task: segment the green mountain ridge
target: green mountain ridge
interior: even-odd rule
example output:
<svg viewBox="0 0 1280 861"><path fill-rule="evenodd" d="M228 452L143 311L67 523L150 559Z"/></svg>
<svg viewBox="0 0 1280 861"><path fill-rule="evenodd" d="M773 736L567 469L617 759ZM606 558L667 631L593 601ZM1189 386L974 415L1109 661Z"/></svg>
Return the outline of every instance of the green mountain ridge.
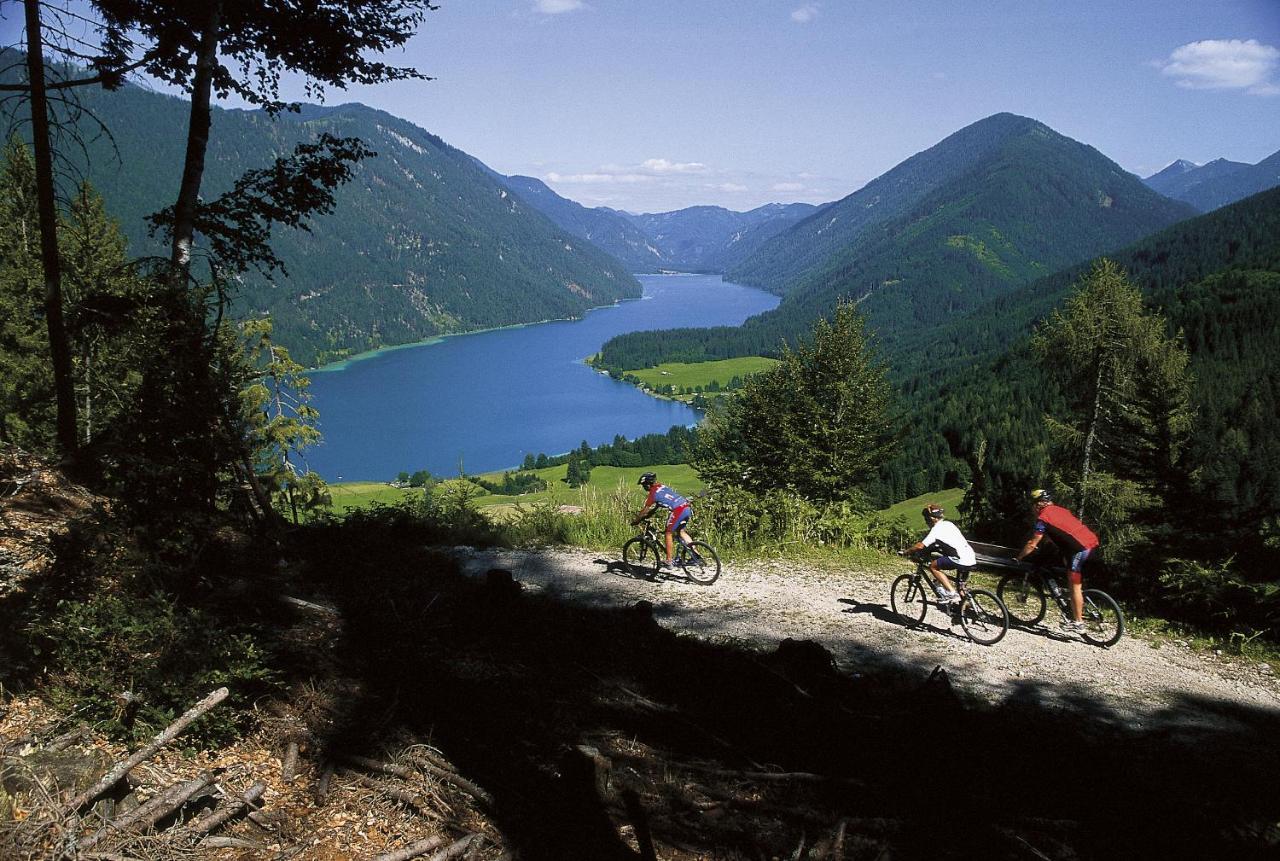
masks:
<svg viewBox="0 0 1280 861"><path fill-rule="evenodd" d="M441 334L581 315L587 309L640 295L640 286L622 264L557 225L497 182L469 156L405 120L356 103L329 107L308 106L274 120L257 111L215 109L201 197L208 200L229 189L243 170L262 167L322 133L358 137L379 154L356 167L353 181L337 190L335 212L312 220L307 231L278 228L271 242L289 275L247 276L232 298L234 316L272 315L276 339L305 364L316 364L383 346L409 343ZM86 121L87 163L78 166L102 195L129 238L133 255L164 253L148 234L143 216L172 203L177 188L185 143L188 104L182 100L129 85L114 93L86 88L79 98L110 130L110 137L94 136Z"/></svg>
<svg viewBox="0 0 1280 861"><path fill-rule="evenodd" d="M781 343L803 337L816 318L829 314L839 300L857 301L878 337L883 354L892 366L912 331L932 328L1049 273L1133 241L1196 213L1189 205L1162 197L1100 153L1027 118L1001 113L966 128L773 239L728 277L776 289L785 296L777 309L749 320L740 330L684 330L626 335L609 341L602 350L601 363L609 368L635 368L663 361L688 361L775 352ZM848 239L824 257L804 245L824 223ZM831 240L822 238L817 247L824 250ZM769 275L763 282L751 273Z"/></svg>

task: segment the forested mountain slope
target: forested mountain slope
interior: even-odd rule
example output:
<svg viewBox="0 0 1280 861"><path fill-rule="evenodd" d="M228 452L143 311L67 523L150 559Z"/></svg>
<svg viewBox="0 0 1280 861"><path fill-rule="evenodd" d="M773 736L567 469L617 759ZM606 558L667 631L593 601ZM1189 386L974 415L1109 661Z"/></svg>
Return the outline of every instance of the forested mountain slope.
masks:
<svg viewBox="0 0 1280 861"><path fill-rule="evenodd" d="M915 330L934 327L1035 279L1133 240L1195 214L1188 205L1164 198L1092 148L1065 137L1035 121L1002 113L969 127L872 183L899 193L861 202L863 211L888 201L900 214L870 223L866 212L848 242L817 262L815 256L790 256L772 278L795 272L796 261L811 261L807 269L783 282L784 300L777 309L748 321L741 331L682 331L615 338L602 350L602 361L608 367L631 368L668 360L696 360L774 351L782 341L802 336L818 317L828 314L840 299L855 300L867 315L891 364L900 351L897 343ZM769 255L786 239L804 242L814 231L815 218L838 226L837 214L853 212L853 198L846 198L774 239L753 258L754 263L781 261ZM753 270L751 261L729 275L735 279ZM943 173L944 182L929 180L930 164Z"/></svg>
<svg viewBox="0 0 1280 861"><path fill-rule="evenodd" d="M604 207L589 208L561 196L537 178L516 175L500 177L502 183L561 228L582 239L589 241L623 263L633 272L655 272L668 263L667 258L645 233L624 215Z"/></svg>
<svg viewBox="0 0 1280 861"><path fill-rule="evenodd" d="M498 183L470 157L411 123L358 104L327 108L309 106L274 120L257 111L215 110L202 192L206 201L229 189L244 170L262 167L323 132L360 138L379 154L356 167L354 180L337 191L335 213L311 221L311 232L278 228L272 244L288 268L288 277L247 278L233 299L234 315L273 315L276 338L305 363L319 362L378 346L410 342L438 334L578 315L586 309L640 294L638 282L615 259L561 228ZM82 123L88 154L86 176L101 193L129 237L134 255L159 252L161 246L147 238L144 216L174 202L186 138L187 102L128 85L117 93L83 90L84 107L104 122L111 135L94 137L89 122Z"/></svg>
<svg viewBox="0 0 1280 861"><path fill-rule="evenodd" d="M1172 227L1112 255L1174 330L1184 332L1191 359L1195 424L1190 441L1188 482L1200 500L1198 530L1223 540L1260 541L1257 525L1280 513L1280 435L1275 432L1275 416L1280 414L1280 339L1275 338L1275 321L1280 315L1280 189L1275 189ZM982 445L986 472L1002 479L1008 494L1025 489L1049 474L1048 437L1042 416L1061 413L1062 395L1030 353L1027 338L1033 324L1061 304L1088 267L1078 266L1037 282L909 343L902 356L916 358L912 365L892 367L905 391L914 428L900 456L885 468L883 492L911 495L960 479Z"/></svg>
<svg viewBox="0 0 1280 861"><path fill-rule="evenodd" d="M1176 161L1157 173L1142 180L1151 188L1168 197L1184 201L1205 212L1210 211L1280 185L1280 151L1253 165L1220 158L1200 166L1184 160Z"/></svg>

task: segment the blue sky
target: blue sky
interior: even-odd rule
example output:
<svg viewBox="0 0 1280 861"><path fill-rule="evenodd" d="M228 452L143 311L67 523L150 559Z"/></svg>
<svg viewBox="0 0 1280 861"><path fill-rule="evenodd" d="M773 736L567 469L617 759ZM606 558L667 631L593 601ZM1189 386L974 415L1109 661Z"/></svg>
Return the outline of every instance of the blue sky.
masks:
<svg viewBox="0 0 1280 861"><path fill-rule="evenodd" d="M704 203L744 210L770 201L835 200L963 126L1002 110L1029 116L1093 147L1144 177L1179 157L1202 163L1220 157L1253 163L1280 149L1280 0L812 0L442 0L421 31L393 62L414 65L437 79L331 92L327 102L361 101L411 120L504 173L535 175L572 200L638 211L660 211Z"/></svg>

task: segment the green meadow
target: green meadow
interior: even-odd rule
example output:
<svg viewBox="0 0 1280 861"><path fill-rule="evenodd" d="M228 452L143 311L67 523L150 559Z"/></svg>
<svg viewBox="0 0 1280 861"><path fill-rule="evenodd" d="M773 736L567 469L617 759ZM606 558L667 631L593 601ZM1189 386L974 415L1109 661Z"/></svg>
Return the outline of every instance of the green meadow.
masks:
<svg viewBox="0 0 1280 861"><path fill-rule="evenodd" d="M636 377L647 389L654 390L667 385L677 389L694 389L700 386L705 390L713 382L724 388L734 377L742 378L769 369L778 362L774 359L756 356L695 363L666 363L650 368L627 371L628 375Z"/></svg>
<svg viewBox="0 0 1280 861"><path fill-rule="evenodd" d="M620 486L626 490L633 490L638 510L644 494L636 484L640 475L648 471L655 472L662 483L671 485L683 494L693 494L706 487L687 463L643 467L628 467L598 466L591 469L587 486L596 492L612 492ZM487 494L477 497L476 503L480 508L513 507L517 504L532 505L542 502L551 502L562 505L577 505L581 503L584 488L570 488L564 481L568 465L562 465L531 471L549 484L547 490L515 496ZM393 504L408 496L423 492L415 488L397 488L384 483L370 482L353 482L329 485L335 512L339 514L374 503ZM490 481L502 481L502 470L476 476Z"/></svg>

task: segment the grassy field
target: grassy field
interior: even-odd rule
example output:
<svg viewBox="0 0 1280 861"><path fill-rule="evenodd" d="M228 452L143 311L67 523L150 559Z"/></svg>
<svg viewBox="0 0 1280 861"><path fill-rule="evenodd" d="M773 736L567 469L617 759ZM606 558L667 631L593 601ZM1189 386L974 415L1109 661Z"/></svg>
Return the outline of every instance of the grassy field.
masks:
<svg viewBox="0 0 1280 861"><path fill-rule="evenodd" d="M600 466L592 468L587 486L597 491L610 492L621 485L635 496L637 510L643 500L643 493L635 483L643 472L654 471L663 483L671 485L685 495L703 490L704 485L687 463L646 467L626 468ZM515 496L488 494L477 498L477 506L484 508L503 506L512 508L516 503L531 505L545 501L568 505L579 505L583 491L578 488L570 488L563 481L567 471L566 464L532 471L550 484L546 491ZM392 504L421 490L396 488L384 483L358 482L329 485L336 511L340 514L348 510L365 506L373 502ZM499 471L478 476L493 481L500 481L503 474Z"/></svg>
<svg viewBox="0 0 1280 861"><path fill-rule="evenodd" d="M768 369L776 364L778 360L762 357L743 357L730 359L697 363L665 363L652 368L642 369L626 372L641 380L647 388L654 389L666 385L681 388L692 389L698 386L706 387L713 381L724 387L736 376L742 378ZM690 399L691 394L680 399Z"/></svg>
<svg viewBox="0 0 1280 861"><path fill-rule="evenodd" d="M957 506L964 496L964 491L956 488L927 493L898 503L885 510L886 514L891 517L900 515L904 516L910 526L924 528L921 512L925 505L932 502L941 505L945 510L948 520L958 520Z"/></svg>

